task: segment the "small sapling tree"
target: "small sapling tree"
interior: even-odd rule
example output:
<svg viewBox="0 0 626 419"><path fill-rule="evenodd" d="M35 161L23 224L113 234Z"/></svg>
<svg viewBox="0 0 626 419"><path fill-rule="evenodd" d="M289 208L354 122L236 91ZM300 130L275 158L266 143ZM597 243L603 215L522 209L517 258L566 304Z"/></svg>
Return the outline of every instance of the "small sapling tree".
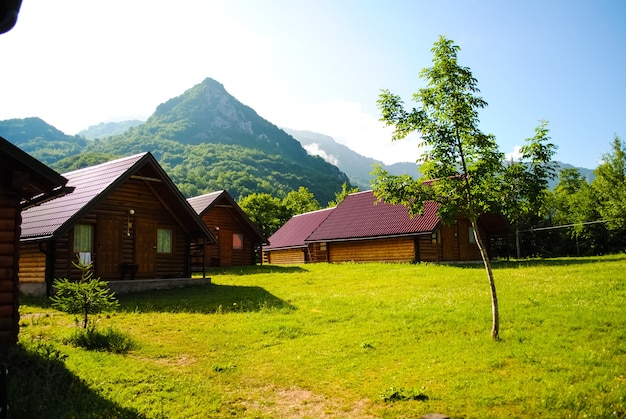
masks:
<svg viewBox="0 0 626 419"><path fill-rule="evenodd" d="M99 278L94 278L92 268L94 263L85 264L79 257L77 262L72 262L75 267L81 270L81 279L78 281L72 281L66 278L55 279L53 285L56 290L55 295L51 297L53 307L68 313L82 316L82 326L85 330L89 323L89 315L99 314L104 311L111 310L115 308L120 304L107 285L107 283Z"/></svg>
<svg viewBox="0 0 626 419"><path fill-rule="evenodd" d="M433 67L423 69L420 76L428 82L427 87L419 89L412 97L420 106L407 111L400 97L384 89L377 102L382 114L381 120L394 127L393 140L399 140L416 131L420 134L425 148L421 167L422 177L416 180L407 175L394 177L378 166L373 184L374 193L380 199L389 203L406 205L411 215L422 214L425 202L432 201L438 204L438 213L445 222L452 222L458 215L469 219L487 274L491 293L493 321L491 335L494 339L499 339L499 310L495 284L486 246L478 228L478 220L481 215L495 210L498 206L497 190L499 185L503 158L492 135L482 133L479 128L478 110L488 104L478 95L477 80L473 77L469 68L460 66L457 61L458 46L443 36L433 46Z"/></svg>

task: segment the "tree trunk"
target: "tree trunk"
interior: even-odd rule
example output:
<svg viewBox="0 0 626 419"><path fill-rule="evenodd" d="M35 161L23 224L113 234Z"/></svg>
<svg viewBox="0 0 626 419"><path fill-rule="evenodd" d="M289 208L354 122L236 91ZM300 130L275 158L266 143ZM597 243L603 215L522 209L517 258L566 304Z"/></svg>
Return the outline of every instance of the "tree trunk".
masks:
<svg viewBox="0 0 626 419"><path fill-rule="evenodd" d="M516 223L515 227L516 247L516 255L518 260L521 259L520 239L519 225Z"/></svg>
<svg viewBox="0 0 626 419"><path fill-rule="evenodd" d="M495 283L488 254L479 232L477 221L478 220L472 219L471 222L476 242L480 252L488 277L490 287L492 307L492 324L491 337L495 340L499 340L499 313L497 296Z"/></svg>

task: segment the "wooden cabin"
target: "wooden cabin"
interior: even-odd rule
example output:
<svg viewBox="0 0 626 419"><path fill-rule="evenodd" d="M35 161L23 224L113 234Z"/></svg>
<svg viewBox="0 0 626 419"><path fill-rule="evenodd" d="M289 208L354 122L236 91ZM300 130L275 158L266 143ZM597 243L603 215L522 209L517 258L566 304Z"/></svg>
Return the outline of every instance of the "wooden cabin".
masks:
<svg viewBox="0 0 626 419"><path fill-rule="evenodd" d="M445 262L477 261L481 259L479 250L475 242L472 228L468 219L459 218L449 225L443 224L437 214L437 204L427 201L422 215L411 218L405 206L378 202L371 190L350 195L316 225L304 240L307 255L305 262ZM490 235L508 233L508 224L504 218L498 215L485 215L479 219L480 232L488 244ZM291 235L289 222L274 235L283 236ZM271 262L271 248L274 244L272 235L270 239L270 246L265 248L269 253ZM274 258L272 263L283 263L278 259ZM287 241L282 241L282 247L287 248ZM300 243L299 239L293 243Z"/></svg>
<svg viewBox="0 0 626 419"><path fill-rule="evenodd" d="M189 198L188 202L217 240L217 245L209 244L204 250L204 256L200 251L193 261L193 267L218 266L222 267L256 265L261 246L268 242L260 230L250 219L227 191L222 190L200 196Z"/></svg>
<svg viewBox="0 0 626 419"><path fill-rule="evenodd" d="M80 272L72 262L93 263L94 276L106 281L170 278L189 278L191 274L190 245L191 241L215 243L215 239L155 159L150 153L144 153L63 174L74 189L73 193L23 212L23 225L21 237L20 286L22 292L34 294L50 294L54 278L80 279Z"/></svg>
<svg viewBox="0 0 626 419"><path fill-rule="evenodd" d="M0 136L0 345L11 345L16 344L19 330L19 288L18 284L19 256L19 245L21 218L21 212L32 206L37 205L49 199L71 192L71 188L65 187L68 180L4 139Z"/></svg>
<svg viewBox="0 0 626 419"><path fill-rule="evenodd" d="M297 264L312 262L311 254L309 251L309 246L305 241L311 234L328 216L334 208L334 207L324 209L296 215L289 220L269 238L269 244L263 247L263 255L264 263L275 264Z"/></svg>

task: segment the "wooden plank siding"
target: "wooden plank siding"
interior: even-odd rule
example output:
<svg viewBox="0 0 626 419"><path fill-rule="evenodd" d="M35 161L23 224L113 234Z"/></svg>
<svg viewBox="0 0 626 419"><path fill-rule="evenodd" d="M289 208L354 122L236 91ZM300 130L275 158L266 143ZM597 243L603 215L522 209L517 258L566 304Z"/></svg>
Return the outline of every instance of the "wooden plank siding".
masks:
<svg viewBox="0 0 626 419"><path fill-rule="evenodd" d="M207 262L212 266L247 266L255 264L255 250L251 233L243 228L237 216L233 213L234 209L228 205L215 205L202 215L202 220L217 239L218 244L207 244L206 249ZM243 247L240 249L233 248L233 234L241 234L243 237ZM194 266L202 265L194 262Z"/></svg>
<svg viewBox="0 0 626 419"><path fill-rule="evenodd" d="M0 185L0 344L12 344L17 341L17 336L19 328L19 309L18 272L19 268L18 259L19 234L21 221L19 206L19 196L15 192Z"/></svg>
<svg viewBox="0 0 626 419"><path fill-rule="evenodd" d="M416 257L415 241L413 237L394 237L388 238L353 241L333 242L327 243L329 251L329 260L331 263L338 262L372 262L376 261L393 262L410 262L415 261Z"/></svg>
<svg viewBox="0 0 626 419"><path fill-rule="evenodd" d="M19 268L19 282L24 283L45 283L46 259L46 255L40 249L38 243L30 242L20 244Z"/></svg>
<svg viewBox="0 0 626 419"><path fill-rule="evenodd" d="M291 249L282 249L265 252L266 258L264 262L271 264L300 264L305 263L305 254L306 248L295 248Z"/></svg>
<svg viewBox="0 0 626 419"><path fill-rule="evenodd" d="M94 266L94 275L104 280L118 280L122 278L121 264L131 264L140 262L135 278L167 278L188 276L189 239L164 204L157 199L146 181L137 179L129 179L104 199L84 217L76 223L94 225L94 231L92 259ZM79 279L81 272L71 264L77 261L77 256L74 250L74 228L59 236L54 243L52 278L69 278L75 280ZM37 243L26 242L21 244L23 271L20 276L21 282L43 282L42 273L45 273L46 260ZM172 228L172 254L157 254L157 228ZM156 227L148 232L141 233L141 240L138 239L137 227L147 224ZM129 214L130 209L134 209L134 215ZM128 274L125 279L131 279Z"/></svg>

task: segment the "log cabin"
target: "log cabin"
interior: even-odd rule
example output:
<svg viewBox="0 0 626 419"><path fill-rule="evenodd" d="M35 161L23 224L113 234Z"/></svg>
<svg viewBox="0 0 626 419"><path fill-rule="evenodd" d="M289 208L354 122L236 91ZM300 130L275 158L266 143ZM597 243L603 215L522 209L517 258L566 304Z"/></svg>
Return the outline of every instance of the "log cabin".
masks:
<svg viewBox="0 0 626 419"><path fill-rule="evenodd" d="M27 210L23 214L23 224L20 245L20 290L24 293L50 296L53 279L58 278L79 279L81 271L74 266L73 262L93 263L93 275L109 282L123 280L178 278L191 278L190 242L215 243L215 239L155 159L151 153L143 153L62 174L69 180L68 185L75 188L73 193Z"/></svg>
<svg viewBox="0 0 626 419"><path fill-rule="evenodd" d="M437 213L437 204L427 201L423 214L411 218L405 206L379 202L371 190L349 195L314 228L304 241L309 262L436 262L434 263L476 261L481 259L480 253L474 239L473 230L468 219L459 216L452 224L443 224ZM508 233L509 227L504 217L497 214L486 214L479 218L480 233L487 244L491 235ZM289 234L279 230L276 234ZM271 236L269 246L274 246ZM290 227L287 222L284 227Z"/></svg>
<svg viewBox="0 0 626 419"><path fill-rule="evenodd" d="M335 207L331 207L294 216L289 220L269 238L269 244L263 247L263 258L265 263L274 264L298 264L312 262L312 260L308 245L305 241L311 234L328 216Z"/></svg>
<svg viewBox="0 0 626 419"><path fill-rule="evenodd" d="M222 267L255 265L259 258L261 246L269 242L256 225L250 219L227 191L222 190L188 199L188 202L217 240L217 246L210 244L204 248L204 259L200 258L201 253L193 262L194 267L206 268L207 266Z"/></svg>
<svg viewBox="0 0 626 419"><path fill-rule="evenodd" d="M66 187L68 180L4 139L0 136L0 345L14 345L17 341L19 329L19 241L21 229L21 212L45 201L71 192L71 188Z"/></svg>

